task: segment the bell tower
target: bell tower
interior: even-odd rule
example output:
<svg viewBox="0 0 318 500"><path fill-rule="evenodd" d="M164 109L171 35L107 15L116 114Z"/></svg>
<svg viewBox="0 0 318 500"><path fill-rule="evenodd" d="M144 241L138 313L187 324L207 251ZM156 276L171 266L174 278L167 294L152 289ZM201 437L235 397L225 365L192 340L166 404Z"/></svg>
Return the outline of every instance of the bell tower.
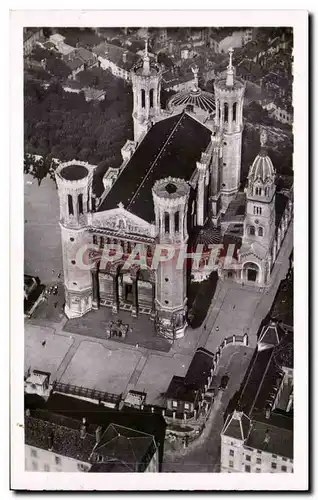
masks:
<svg viewBox="0 0 318 500"><path fill-rule="evenodd" d="M235 196L239 189L240 184L241 164L242 130L243 132L243 107L245 87L245 83L235 76L235 69L232 63L233 49L229 49L229 64L227 68L226 78L220 78L214 84L216 108L215 123L219 127L223 134L222 155L223 159L221 169L221 196L222 212L225 212L230 202Z"/></svg>
<svg viewBox="0 0 318 500"><path fill-rule="evenodd" d="M146 38L145 45L145 50L142 60L135 66L131 69L131 74L133 93L133 110L134 134L134 141L139 143L160 114L160 101L161 79L162 74L161 69L158 64L150 61L150 57L148 51L148 41Z"/></svg>
<svg viewBox="0 0 318 500"><path fill-rule="evenodd" d="M56 171L56 179L60 204L60 221L63 262L65 297L65 314L70 318L80 317L92 308L92 276L88 259L88 252L84 252L88 242L87 237L87 229L90 217L92 199L91 194L94 166L87 163L74 160L60 164Z"/></svg>
<svg viewBox="0 0 318 500"><path fill-rule="evenodd" d="M264 129L260 136L261 149L250 168L248 176L248 184L246 190L246 215L244 223L243 243L247 242L251 244L255 242L260 243L265 251L270 251L273 245L275 237L275 193L276 189L275 180L275 170L271 160L267 154L266 145L267 137Z"/></svg>
<svg viewBox="0 0 318 500"><path fill-rule="evenodd" d="M183 337L187 325L186 321L187 299L187 269L185 255L187 248L188 235L187 228L187 211L190 186L182 179L169 177L155 182L152 190L153 194L157 234L157 263L153 260L156 270L156 306L157 316L160 327L160 333L172 342L177 338Z"/></svg>

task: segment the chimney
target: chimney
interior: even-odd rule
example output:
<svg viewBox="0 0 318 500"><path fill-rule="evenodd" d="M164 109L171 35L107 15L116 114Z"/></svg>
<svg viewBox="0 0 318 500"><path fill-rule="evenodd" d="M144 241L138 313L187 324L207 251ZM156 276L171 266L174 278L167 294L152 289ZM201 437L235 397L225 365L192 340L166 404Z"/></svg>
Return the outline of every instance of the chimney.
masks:
<svg viewBox="0 0 318 500"><path fill-rule="evenodd" d="M122 56L123 62L126 63L127 61L127 52L124 52Z"/></svg>
<svg viewBox="0 0 318 500"><path fill-rule="evenodd" d="M86 419L87 418L83 417L82 422L82 424L80 428L80 438L83 439L86 437L86 432L87 428L86 423Z"/></svg>
<svg viewBox="0 0 318 500"><path fill-rule="evenodd" d="M96 429L95 435L96 437L96 444L98 444L100 442L101 438L102 427L100 426L99 425Z"/></svg>

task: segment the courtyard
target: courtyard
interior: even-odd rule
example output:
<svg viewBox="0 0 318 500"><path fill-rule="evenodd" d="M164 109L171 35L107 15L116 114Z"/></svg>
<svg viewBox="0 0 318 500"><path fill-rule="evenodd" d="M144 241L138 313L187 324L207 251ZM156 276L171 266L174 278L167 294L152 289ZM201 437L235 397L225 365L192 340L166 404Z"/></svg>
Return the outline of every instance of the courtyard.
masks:
<svg viewBox="0 0 318 500"><path fill-rule="evenodd" d="M25 327L25 346L24 369L25 374L29 369L35 369L50 372L51 374L51 380L55 380L55 375L68 351L72 347L74 340L68 337L54 334L54 329L49 327L38 326L27 323Z"/></svg>
<svg viewBox="0 0 318 500"><path fill-rule="evenodd" d="M61 383L71 384L114 394L120 394L124 392L142 355L139 351L122 349L109 349L101 343L83 340L65 370L60 379Z"/></svg>
<svg viewBox="0 0 318 500"><path fill-rule="evenodd" d="M99 310L90 311L82 317L68 320L63 329L67 332L102 339L106 339L106 331L109 327L111 322L122 321L122 324L128 326L128 330L126 338L113 336L111 340L118 343L118 348L124 344L140 347L151 350L167 352L171 349L171 344L165 339L156 334L154 323L147 314L139 314L138 318L132 317L129 311L120 310L118 314L114 314L110 307L101 306Z"/></svg>

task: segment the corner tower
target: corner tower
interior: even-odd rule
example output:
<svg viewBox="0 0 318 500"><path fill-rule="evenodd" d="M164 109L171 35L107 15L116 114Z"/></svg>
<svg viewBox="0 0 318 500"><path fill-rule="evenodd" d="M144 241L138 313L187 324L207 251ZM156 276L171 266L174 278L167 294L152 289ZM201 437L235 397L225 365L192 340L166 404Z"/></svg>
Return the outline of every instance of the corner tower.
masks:
<svg viewBox="0 0 318 500"><path fill-rule="evenodd" d="M262 131L260 137L261 148L259 153L256 157L249 171L248 178L248 184L246 190L246 215L244 223L243 243L246 242L252 243L257 242L263 246L266 251L270 251L273 245L275 237L275 194L276 190L275 179L275 170L271 160L267 154L266 145L267 136L265 131Z"/></svg>
<svg viewBox="0 0 318 500"><path fill-rule="evenodd" d="M151 62L148 52L148 42L146 39L144 54L142 60L133 67L131 71L131 75L133 91L133 110L134 134L134 141L138 143L140 142L160 113L160 101L161 79L162 73L158 64Z"/></svg>
<svg viewBox="0 0 318 500"><path fill-rule="evenodd" d="M221 78L216 81L214 85L216 109L215 120L216 125L220 128L223 134L223 143L222 147L223 163L221 173L221 190L222 212L225 212L230 202L239 190L241 169L241 156L243 121L243 106L245 87L245 83L239 79L235 77L232 62L233 48L229 50L230 57L227 69L226 78Z"/></svg>
<svg viewBox="0 0 318 500"><path fill-rule="evenodd" d="M60 222L62 247L64 278L65 296L65 314L70 318L82 316L92 308L92 278L88 258L88 252L84 251L88 242L89 244L87 229L89 221L91 206L91 190L94 167L84 162L73 160L72 161L60 164L56 172L56 179L60 204Z"/></svg>
<svg viewBox="0 0 318 500"><path fill-rule="evenodd" d="M156 276L156 301L157 323L160 333L172 342L177 338L183 337L187 325L186 321L187 299L187 266L184 258L187 248L188 235L187 228L187 210L190 187L184 180L169 177L156 182L152 190L155 211L156 227L158 232L157 239L159 251L167 257L160 259L157 265ZM157 264L154 261L153 266Z"/></svg>

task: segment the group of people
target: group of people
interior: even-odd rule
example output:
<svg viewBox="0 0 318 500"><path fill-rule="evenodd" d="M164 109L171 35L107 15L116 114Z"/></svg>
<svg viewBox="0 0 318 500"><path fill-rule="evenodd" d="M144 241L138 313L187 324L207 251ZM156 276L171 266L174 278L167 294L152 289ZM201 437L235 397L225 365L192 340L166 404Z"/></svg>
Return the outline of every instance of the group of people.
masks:
<svg viewBox="0 0 318 500"><path fill-rule="evenodd" d="M123 323L122 320L119 319L115 321L111 321L110 325L106 330L106 334L107 338L117 337L122 338L126 338L128 330L128 325Z"/></svg>

